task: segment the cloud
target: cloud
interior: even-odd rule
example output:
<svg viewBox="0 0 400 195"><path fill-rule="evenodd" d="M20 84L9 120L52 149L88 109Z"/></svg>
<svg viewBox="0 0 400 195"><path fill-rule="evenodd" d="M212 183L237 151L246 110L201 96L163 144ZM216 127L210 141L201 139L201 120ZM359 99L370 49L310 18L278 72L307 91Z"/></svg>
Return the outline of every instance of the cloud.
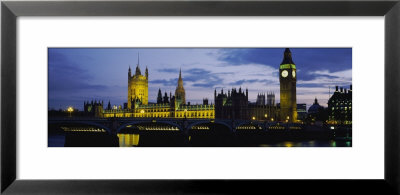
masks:
<svg viewBox="0 0 400 195"><path fill-rule="evenodd" d="M59 53L55 51L49 50L49 75L48 73L49 81L49 95L56 91L71 92L75 93L84 90L106 90L108 86L100 84L93 84L89 82L93 77L93 76L89 71L82 68L75 62L63 54Z"/></svg>
<svg viewBox="0 0 400 195"><path fill-rule="evenodd" d="M177 86L178 80L178 78L175 78L171 79L162 79L150 80L149 83L152 84L162 84L164 86Z"/></svg>
<svg viewBox="0 0 400 195"><path fill-rule="evenodd" d="M239 48L237 49L223 49L219 50L218 56L218 60L227 62L230 65L255 64L266 65L274 65L278 66L280 61L281 61L283 55L281 51L273 48Z"/></svg>
<svg viewBox="0 0 400 195"><path fill-rule="evenodd" d="M217 85L223 82L223 80L220 75L221 74L216 74L208 70L201 68L191 68L187 70L186 69L183 75L184 82L188 82L188 84L194 87L209 88L213 88Z"/></svg>
<svg viewBox="0 0 400 195"><path fill-rule="evenodd" d="M352 82L352 71L351 69L347 69L342 71L332 72L328 70L324 70L312 71L307 74L315 75L314 76L314 78L310 80L298 80L298 84L300 85L304 85L305 86L313 84L314 85L319 85L325 87L333 86L336 85L341 86L346 85L350 85Z"/></svg>
<svg viewBox="0 0 400 195"><path fill-rule="evenodd" d="M352 48L291 48L293 60L297 67L297 71L303 73L298 75L298 80L314 80L317 75L313 74L308 74L309 72L323 70L327 70L331 72L336 72L351 69L352 65ZM228 66L239 66L245 64L257 64L263 66L269 66L276 69L278 68L283 59L284 48L248 48L244 49L221 49L216 55L218 59L223 62L221 65ZM330 76L326 75L324 76L328 77Z"/></svg>
<svg viewBox="0 0 400 195"><path fill-rule="evenodd" d="M255 83L266 84L273 84L274 82L274 81L266 79L251 79L245 80L247 79L241 79L243 80L239 80L234 82L229 83L230 85L234 85L238 86L236 85L251 84Z"/></svg>
<svg viewBox="0 0 400 195"><path fill-rule="evenodd" d="M158 69L156 70L160 72L171 73L176 73L180 70L178 70L174 68L163 68L162 69Z"/></svg>

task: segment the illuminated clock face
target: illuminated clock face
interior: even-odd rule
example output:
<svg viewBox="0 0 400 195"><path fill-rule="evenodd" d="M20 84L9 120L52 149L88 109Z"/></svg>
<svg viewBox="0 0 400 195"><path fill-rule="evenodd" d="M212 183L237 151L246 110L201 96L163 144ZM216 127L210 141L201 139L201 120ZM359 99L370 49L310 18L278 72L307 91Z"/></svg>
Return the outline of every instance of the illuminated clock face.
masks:
<svg viewBox="0 0 400 195"><path fill-rule="evenodd" d="M284 77L287 77L288 75L288 71L287 70L283 70L281 74L283 78Z"/></svg>
<svg viewBox="0 0 400 195"><path fill-rule="evenodd" d="M294 70L292 70L292 75L294 79L296 76L296 71Z"/></svg>

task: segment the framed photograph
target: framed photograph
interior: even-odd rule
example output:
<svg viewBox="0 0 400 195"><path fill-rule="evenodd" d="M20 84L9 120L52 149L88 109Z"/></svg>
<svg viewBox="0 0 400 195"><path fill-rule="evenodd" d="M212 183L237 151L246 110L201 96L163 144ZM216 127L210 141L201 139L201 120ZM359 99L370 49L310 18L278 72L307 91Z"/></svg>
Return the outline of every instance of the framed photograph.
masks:
<svg viewBox="0 0 400 195"><path fill-rule="evenodd" d="M400 9L397 1L347 1L343 2L307 1L91 1L74 2L67 1L3 1L1 5L2 53L1 83L2 87L1 116L1 191L7 193L38 193L42 194L103 193L119 194L128 193L248 193L248 188L258 191L281 190L283 194L304 192L316 194L321 192L315 186L327 188L333 193L377 192L387 194L399 194L399 183L397 102L398 78L398 28Z"/></svg>
<svg viewBox="0 0 400 195"><path fill-rule="evenodd" d="M98 146L131 147L173 147L277 147L281 146L310 147L352 147L352 48L346 48L111 48L48 48L48 109L48 147L94 147ZM128 78L119 69L120 65L132 63L132 57L137 53L136 65L126 71ZM90 101L83 98L93 96ZM295 65L304 64L303 68Z"/></svg>

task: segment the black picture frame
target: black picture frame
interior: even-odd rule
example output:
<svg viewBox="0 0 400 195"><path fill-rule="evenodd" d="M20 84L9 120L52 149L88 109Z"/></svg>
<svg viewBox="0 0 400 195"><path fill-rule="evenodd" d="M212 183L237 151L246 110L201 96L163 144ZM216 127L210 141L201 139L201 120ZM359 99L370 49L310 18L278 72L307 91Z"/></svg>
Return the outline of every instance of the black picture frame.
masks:
<svg viewBox="0 0 400 195"><path fill-rule="evenodd" d="M227 194L235 193L246 194L274 192L278 190L280 194L359 194L363 192L385 194L396 194L400 193L399 176L399 152L400 108L398 107L400 98L400 80L398 76L400 72L400 6L399 0L349 0L345 1L303 0L292 0L278 1L270 0L248 1L225 1L221 0L209 1L188 1L183 0L161 1L105 1L1 1L1 192L5 194L78 194L94 193L109 194ZM16 179L16 151L16 86L17 75L16 56L17 46L16 42L17 26L17 20L18 16L385 16L385 141L385 175L383 180L24 180Z"/></svg>

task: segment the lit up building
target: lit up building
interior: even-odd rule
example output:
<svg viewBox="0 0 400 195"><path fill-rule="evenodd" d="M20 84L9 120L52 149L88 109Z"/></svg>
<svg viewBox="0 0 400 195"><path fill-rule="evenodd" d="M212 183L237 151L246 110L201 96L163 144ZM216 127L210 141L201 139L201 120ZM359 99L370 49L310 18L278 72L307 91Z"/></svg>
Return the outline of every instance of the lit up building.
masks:
<svg viewBox="0 0 400 195"><path fill-rule="evenodd" d="M175 103L178 108L179 108L180 105L185 105L186 103L185 94L185 90L183 86L183 82L181 74L181 69L179 73L178 84L175 91Z"/></svg>
<svg viewBox="0 0 400 195"><path fill-rule="evenodd" d="M229 89L228 92L224 93L223 89L221 89L221 93L217 93L216 89L214 92L215 108L215 117L219 119L241 119L245 120L250 119L249 111L248 106L248 92L247 88L245 93L242 89L236 90L234 87L231 92Z"/></svg>
<svg viewBox="0 0 400 195"><path fill-rule="evenodd" d="M141 72L139 65L139 55L138 58L138 64L137 64L135 73L132 77L131 70L129 66L128 75L128 96L127 105L128 109L132 109L135 104L147 105L148 103L148 78L149 76L147 66L145 71L145 75L142 75Z"/></svg>
<svg viewBox="0 0 400 195"><path fill-rule="evenodd" d="M267 100L265 103L265 94L258 94L257 99L255 104L253 103L249 103L249 109L250 115L252 120L263 120L272 121L276 120L278 115L277 110L277 108L275 104L275 95L273 92L269 92L268 94L267 92Z"/></svg>
<svg viewBox="0 0 400 195"><path fill-rule="evenodd" d="M352 122L352 85L350 85L350 89L348 90L341 87L339 91L339 86L336 86L336 90L330 98L328 102L329 117L328 122L330 124L351 124Z"/></svg>
<svg viewBox="0 0 400 195"><path fill-rule="evenodd" d="M120 106L111 106L110 101L107 107L103 110L103 102L92 101L91 103L87 102L84 103L84 111L98 117L136 117L159 118L215 118L214 105L208 103L207 99L203 100L203 104L197 105L190 105L190 103L186 104L185 91L183 84L182 73L180 70L179 77L174 97L170 92L169 97L166 92L163 98L161 95L161 90L158 91L157 103L148 103L148 81L149 75L147 67L144 75L142 75L140 69L138 60L135 73L132 77L130 67L128 70L128 96L127 103L124 104L124 107Z"/></svg>
<svg viewBox="0 0 400 195"><path fill-rule="evenodd" d="M258 94L257 99L255 103L250 103L248 100L248 90L244 91L240 88L237 90L234 88L226 93L222 90L219 94L215 89L214 93L215 103L215 108L216 118L221 119L228 119L251 120L265 120L272 121L276 120L277 114L277 110L274 101L275 97L273 93L268 94L267 104L265 104L265 94Z"/></svg>
<svg viewBox="0 0 400 195"><path fill-rule="evenodd" d="M305 120L307 116L307 112L306 105L305 103L299 103L301 104L297 104L297 119L301 121L304 121Z"/></svg>
<svg viewBox="0 0 400 195"><path fill-rule="evenodd" d="M134 75L132 75L131 68L128 69L128 83L127 102L123 106L111 106L110 101L106 109L103 109L103 103L93 103L85 102L85 112L90 113L97 117L136 117L159 118L207 118L211 119L215 118L222 119L245 120L262 120L273 121L294 122L298 122L298 114L300 114L299 119L303 119L303 114L306 115L306 110L305 105L296 103L296 84L297 80L296 67L292 59L291 51L287 48L284 52L283 60L279 67L280 93L280 104L275 104L275 94L271 92L267 94L267 99L265 94L258 94L257 99L255 103L250 103L248 97L248 89L245 90L233 88L226 93L222 90L218 95L216 89L214 92L214 105L208 103L208 100L204 99L203 104L193 105L186 101L186 95L182 75L182 71L180 70L176 89L174 94L165 92L164 97L159 89L155 103L149 103L148 91L149 73L147 66L144 75L141 73L138 55L138 61ZM336 119L337 115L333 114L332 117Z"/></svg>
<svg viewBox="0 0 400 195"><path fill-rule="evenodd" d="M296 91L296 84L297 80L296 71L296 66L292 59L292 54L289 48L286 48L284 52L284 57L279 69L280 93L280 120L284 121L286 120L289 122L297 122L297 114Z"/></svg>
<svg viewBox="0 0 400 195"><path fill-rule="evenodd" d="M87 114L91 115L98 116L102 117L103 115L104 110L103 109L103 101L96 102L98 101L96 100L95 99L94 103L93 100L91 102L87 101L84 102L84 112Z"/></svg>

